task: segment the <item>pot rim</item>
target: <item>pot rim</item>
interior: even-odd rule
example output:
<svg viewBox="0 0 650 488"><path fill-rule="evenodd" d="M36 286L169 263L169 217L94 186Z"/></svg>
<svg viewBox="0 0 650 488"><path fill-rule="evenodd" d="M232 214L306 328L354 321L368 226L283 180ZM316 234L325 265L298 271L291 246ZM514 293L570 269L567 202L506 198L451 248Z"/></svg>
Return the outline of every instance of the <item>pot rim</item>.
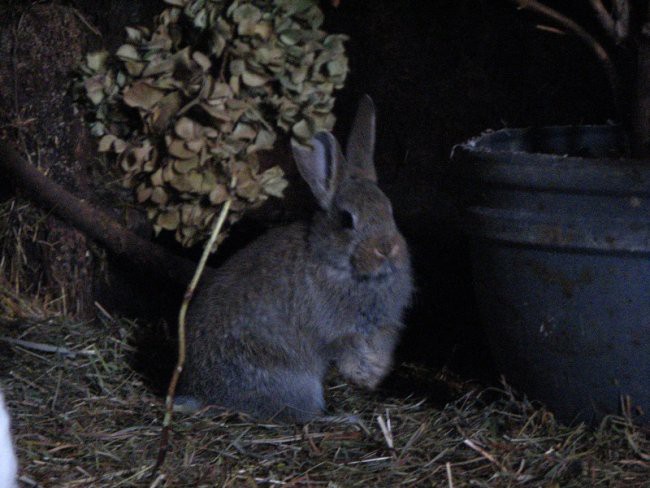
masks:
<svg viewBox="0 0 650 488"><path fill-rule="evenodd" d="M568 143L572 148L581 147L587 148L590 143L599 144L598 151L604 153L611 143L616 151L623 147L625 135L621 127L604 125L587 125L583 126L555 126L511 129L507 128L488 132L457 145L452 149L451 160L461 164L452 165L451 170L458 179L476 181L513 188L532 189L537 191L568 192L575 194L610 195L650 198L650 159L571 156L549 152L531 152L520 148L525 145L541 147L548 139L554 137Z"/></svg>

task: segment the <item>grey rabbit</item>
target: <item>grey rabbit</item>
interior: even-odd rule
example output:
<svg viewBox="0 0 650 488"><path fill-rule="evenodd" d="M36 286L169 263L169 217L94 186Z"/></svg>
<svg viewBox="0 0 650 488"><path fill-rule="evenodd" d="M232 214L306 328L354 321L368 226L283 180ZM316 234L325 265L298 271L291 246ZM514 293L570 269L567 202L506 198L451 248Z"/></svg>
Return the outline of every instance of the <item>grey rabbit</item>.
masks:
<svg viewBox="0 0 650 488"><path fill-rule="evenodd" d="M311 141L311 148L292 144L292 151L299 170L320 206L310 223L296 223L269 231L233 256L211 276L211 282L200 288L188 313L187 358L178 393L201 404L210 403L250 414L256 418L303 423L324 413L323 379L330 365L335 365L348 381L373 389L389 371L396 342L403 327L402 316L412 294L411 264L406 243L396 226L390 201L378 187L373 158L375 138L375 110L371 97L365 96L360 102L344 157L334 135L320 131Z"/></svg>

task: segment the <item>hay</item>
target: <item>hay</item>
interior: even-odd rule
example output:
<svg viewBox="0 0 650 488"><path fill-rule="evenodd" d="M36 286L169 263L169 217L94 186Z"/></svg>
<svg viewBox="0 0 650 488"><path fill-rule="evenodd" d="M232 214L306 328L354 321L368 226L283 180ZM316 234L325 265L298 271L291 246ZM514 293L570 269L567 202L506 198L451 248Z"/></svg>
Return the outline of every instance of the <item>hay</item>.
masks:
<svg viewBox="0 0 650 488"><path fill-rule="evenodd" d="M62 301L60 296L53 296L48 288L44 286L44 271L31 263L38 262L40 247L43 243L43 225L45 214L28 203L18 198L12 198L0 204L0 317L20 317L25 316L36 318L62 312Z"/></svg>
<svg viewBox="0 0 650 488"><path fill-rule="evenodd" d="M13 197L5 201L0 201L0 315L9 317L67 315L81 316L88 308L92 309L92 302L87 306L92 288L91 270L103 277L105 269L105 252L94 244L86 241L86 237L62 223L52 215L20 197Z"/></svg>
<svg viewBox="0 0 650 488"><path fill-rule="evenodd" d="M0 326L0 336L23 340L1 344L0 369L13 419L13 428L21 465L21 479L25 486L75 487L80 486L346 486L577 486L647 486L650 469L650 434L632 425L625 418L608 418L594 432L581 425L572 429L558 424L549 412L519 397L509 389L465 389L457 399L439 409L424 398L394 398L384 392L370 394L331 379L326 396L334 414L344 418L314 422L304 427L254 423L244 416L211 408L194 415L175 415L171 449L160 473L152 478L163 413L163 399L155 396L129 365L135 352L130 340L138 325L126 321L100 320L90 323L72 322L59 318L50 320L4 320ZM435 376L432 372L403 365L397 370L405 382L412 374ZM56 346L58 352L44 351L42 345Z"/></svg>

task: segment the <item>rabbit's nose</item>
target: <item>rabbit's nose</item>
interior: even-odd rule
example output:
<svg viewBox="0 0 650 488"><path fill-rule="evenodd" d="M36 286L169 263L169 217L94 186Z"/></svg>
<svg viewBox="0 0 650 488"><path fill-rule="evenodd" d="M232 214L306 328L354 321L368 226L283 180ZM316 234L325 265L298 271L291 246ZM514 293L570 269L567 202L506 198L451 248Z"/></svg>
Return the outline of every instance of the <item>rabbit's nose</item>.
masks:
<svg viewBox="0 0 650 488"><path fill-rule="evenodd" d="M376 256L382 259L393 258L397 256L399 252L400 248L400 244L393 239L388 238L383 240L375 247L373 251Z"/></svg>
<svg viewBox="0 0 650 488"><path fill-rule="evenodd" d="M383 259L387 257L386 253L379 248L374 248L373 251L376 256Z"/></svg>

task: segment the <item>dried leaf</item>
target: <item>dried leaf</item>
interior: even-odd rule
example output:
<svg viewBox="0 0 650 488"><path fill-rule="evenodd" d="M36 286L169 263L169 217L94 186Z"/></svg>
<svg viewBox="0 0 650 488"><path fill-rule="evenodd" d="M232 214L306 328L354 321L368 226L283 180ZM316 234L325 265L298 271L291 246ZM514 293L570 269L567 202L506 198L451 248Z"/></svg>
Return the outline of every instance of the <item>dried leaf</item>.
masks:
<svg viewBox="0 0 650 488"><path fill-rule="evenodd" d="M237 77L241 75L245 71L246 67L245 61L242 59L235 59L230 62L229 66L229 70L232 75Z"/></svg>
<svg viewBox="0 0 650 488"><path fill-rule="evenodd" d="M181 206L181 221L189 226L193 226L199 223L201 219L202 208L193 205L185 204Z"/></svg>
<svg viewBox="0 0 650 488"><path fill-rule="evenodd" d="M103 136L107 132L105 127L103 123L99 122L96 122L90 125L90 132L92 136L98 137Z"/></svg>
<svg viewBox="0 0 650 488"><path fill-rule="evenodd" d="M187 141L185 144L188 149L189 150L195 153L199 154L204 147L205 143L204 139L200 139L195 139L191 141Z"/></svg>
<svg viewBox="0 0 650 488"><path fill-rule="evenodd" d="M244 36L255 35L255 28L262 16L261 10L249 3L242 3L236 7L232 13L233 20L238 24L238 34Z"/></svg>
<svg viewBox="0 0 650 488"><path fill-rule="evenodd" d="M87 54L86 59L86 64L93 72L103 71L105 67L105 64L109 54L108 51L102 50L103 51L98 51Z"/></svg>
<svg viewBox="0 0 650 488"><path fill-rule="evenodd" d="M185 140L189 140L194 139L198 136L200 126L196 122L191 119L187 117L182 117L176 121L174 128L177 135L181 138Z"/></svg>
<svg viewBox="0 0 650 488"><path fill-rule="evenodd" d="M236 125L232 135L234 138L242 140L251 140L255 138L257 134L254 128L248 124L241 122Z"/></svg>
<svg viewBox="0 0 650 488"><path fill-rule="evenodd" d="M169 199L169 198L165 190L161 187L157 185L151 192L150 200L160 206L166 205Z"/></svg>
<svg viewBox="0 0 650 488"><path fill-rule="evenodd" d="M196 171L192 171L186 174L178 174L168 182L173 187L182 192L199 192L201 187L202 181L202 175Z"/></svg>
<svg viewBox="0 0 650 488"><path fill-rule="evenodd" d="M225 83L220 82L216 82L213 86L208 99L213 99L228 98L232 96L232 91L229 85Z"/></svg>
<svg viewBox="0 0 650 488"><path fill-rule="evenodd" d="M346 74L348 67L347 62L344 58L340 59L333 60L327 63L327 67L328 71L331 76L338 76Z"/></svg>
<svg viewBox="0 0 650 488"><path fill-rule="evenodd" d="M273 147L275 140L275 134L268 130L260 129L257 134L254 145L255 150L269 150Z"/></svg>
<svg viewBox="0 0 650 488"><path fill-rule="evenodd" d="M101 152L105 152L110 151L112 147L114 142L117 138L117 137L111 134L107 134L100 139L98 146L98 151Z"/></svg>
<svg viewBox="0 0 650 488"><path fill-rule="evenodd" d="M273 196L278 198L282 198L284 189L287 187L288 183L284 177L284 173L279 166L275 166L263 172L260 176L260 184L262 185L264 192L268 195Z"/></svg>
<svg viewBox="0 0 650 488"><path fill-rule="evenodd" d="M295 29L291 30L287 30L281 33L279 36L280 41L284 44L288 46L292 46L296 44L300 41L301 37L301 31Z"/></svg>
<svg viewBox="0 0 650 488"><path fill-rule="evenodd" d="M221 57L226 46L227 46L227 42L226 38L218 34L215 34L214 39L214 44L212 47L212 51L219 57Z"/></svg>
<svg viewBox="0 0 650 488"><path fill-rule="evenodd" d="M123 97L124 103L131 107L141 108L147 110L148 110L164 97L164 92L163 91L153 87L144 81L138 81L125 89Z"/></svg>
<svg viewBox="0 0 650 488"><path fill-rule="evenodd" d="M223 108L216 107L203 103L199 105L206 113L218 121L229 122L231 119L231 113Z"/></svg>
<svg viewBox="0 0 650 488"><path fill-rule="evenodd" d="M138 61L141 59L138 53L136 48L131 44L123 44L116 52L116 56L123 61Z"/></svg>
<svg viewBox="0 0 650 488"><path fill-rule="evenodd" d="M172 181L179 176L178 175L175 171L174 172L173 166L174 165L167 163L162 169L162 178L164 182L168 183Z"/></svg>
<svg viewBox="0 0 650 488"><path fill-rule="evenodd" d="M126 149L127 145L127 143L123 140L118 138L114 140L113 145L113 150L116 154L120 154Z"/></svg>
<svg viewBox="0 0 650 488"><path fill-rule="evenodd" d="M211 203L216 205L225 202L228 198L229 195L226 186L222 184L218 184L209 194L209 199Z"/></svg>
<svg viewBox="0 0 650 488"><path fill-rule="evenodd" d="M147 200L151 197L153 191L151 187L148 187L143 184L139 185L136 191L136 196L138 203L142 203Z"/></svg>
<svg viewBox="0 0 650 488"><path fill-rule="evenodd" d="M292 130L293 134L300 140L305 141L310 139L312 135L312 131L309 126L309 125L305 119L303 119L293 125Z"/></svg>
<svg viewBox="0 0 650 488"><path fill-rule="evenodd" d="M170 73L173 71L175 63L172 58L166 58L164 59L154 59L149 62L146 66L142 72L141 76L145 78L155 76L164 73Z"/></svg>
<svg viewBox="0 0 650 488"><path fill-rule="evenodd" d="M164 184L163 177L163 172L162 168L159 168L151 175L150 180L152 185L155 186L160 186Z"/></svg>
<svg viewBox="0 0 650 488"><path fill-rule="evenodd" d="M195 51L192 55L192 59L200 66L203 71L208 71L210 68L212 64L209 58L204 54L198 51Z"/></svg>
<svg viewBox="0 0 650 488"><path fill-rule="evenodd" d="M149 161L152 154L153 148L148 140L144 140L140 146L133 146L123 153L121 159L120 164L123 170L127 172L139 172L143 171L144 162Z"/></svg>
<svg viewBox="0 0 650 488"><path fill-rule="evenodd" d="M181 139L172 139L168 137L168 141L167 146L169 153L173 156L180 159L187 159L192 158L197 156L197 154L186 147L185 142Z"/></svg>
<svg viewBox="0 0 650 488"><path fill-rule="evenodd" d="M132 27L127 26L125 29L127 33L127 39L133 44L138 44L142 41L143 37L143 33L140 29Z"/></svg>
<svg viewBox="0 0 650 488"><path fill-rule="evenodd" d="M188 173L188 172L197 168L199 164L199 160L198 155L190 159L180 160L174 160L173 166L175 171L181 174Z"/></svg>
<svg viewBox="0 0 650 488"><path fill-rule="evenodd" d="M87 96L91 101L95 105L99 105L103 100L105 95L104 90L104 75L100 74L87 79L84 82L84 87L86 91Z"/></svg>
<svg viewBox="0 0 650 488"><path fill-rule="evenodd" d="M271 36L273 32L272 26L270 22L259 22L254 25L253 34L256 35L265 40L268 40Z"/></svg>
<svg viewBox="0 0 650 488"><path fill-rule="evenodd" d="M179 213L177 209L171 209L166 212L161 212L156 219L156 223L163 229L169 230L173 230L177 228L180 221Z"/></svg>
<svg viewBox="0 0 650 488"><path fill-rule="evenodd" d="M242 74L242 81L247 85L253 87L258 87L263 85L269 81L267 77L259 74L248 71L244 71Z"/></svg>
<svg viewBox="0 0 650 488"><path fill-rule="evenodd" d="M209 194L217 185L217 179L216 175L212 172L202 172L202 181L200 189L200 194Z"/></svg>
<svg viewBox="0 0 650 488"><path fill-rule="evenodd" d="M182 102L180 94L176 91L174 91L166 95L155 104L151 111L150 126L153 132L161 132L166 129L169 123L177 113L180 107Z"/></svg>
<svg viewBox="0 0 650 488"><path fill-rule="evenodd" d="M249 179L238 182L236 189L236 194L241 197L249 201L255 201L259 197L261 190L261 186L258 182L253 179Z"/></svg>
<svg viewBox="0 0 650 488"><path fill-rule="evenodd" d="M133 77L138 77L142 72L144 68L145 64L141 62L127 61L124 62L125 66L127 69L128 74Z"/></svg>

